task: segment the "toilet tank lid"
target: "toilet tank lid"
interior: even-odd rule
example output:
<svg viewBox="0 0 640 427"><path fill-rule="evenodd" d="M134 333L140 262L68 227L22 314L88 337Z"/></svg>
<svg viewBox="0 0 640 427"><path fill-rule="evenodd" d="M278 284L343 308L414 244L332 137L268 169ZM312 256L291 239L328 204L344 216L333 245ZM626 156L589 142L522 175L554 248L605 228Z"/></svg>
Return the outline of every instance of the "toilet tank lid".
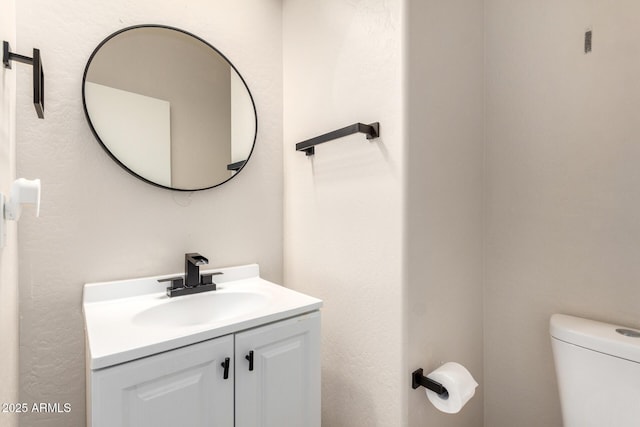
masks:
<svg viewBox="0 0 640 427"><path fill-rule="evenodd" d="M562 341L596 351L629 360L640 363L640 337L636 337L626 336L617 332L616 329L622 329L631 330L640 333L640 332L630 328L562 314L553 314L550 320L550 332L551 336Z"/></svg>

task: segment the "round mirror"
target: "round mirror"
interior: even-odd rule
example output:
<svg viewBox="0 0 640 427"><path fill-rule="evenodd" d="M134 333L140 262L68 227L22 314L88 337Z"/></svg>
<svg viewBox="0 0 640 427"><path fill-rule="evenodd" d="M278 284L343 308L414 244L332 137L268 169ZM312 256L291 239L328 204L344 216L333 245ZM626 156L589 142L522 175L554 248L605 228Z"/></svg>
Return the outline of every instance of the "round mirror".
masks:
<svg viewBox="0 0 640 427"><path fill-rule="evenodd" d="M230 61L214 47L198 37L180 29L156 25L142 25L123 29L109 36L96 47L86 66L83 79L83 101L86 117L95 136L110 156L130 173L149 183L174 190L191 191L211 188L226 182L242 170L249 158L254 147L257 130L257 118L254 101L244 80Z"/></svg>

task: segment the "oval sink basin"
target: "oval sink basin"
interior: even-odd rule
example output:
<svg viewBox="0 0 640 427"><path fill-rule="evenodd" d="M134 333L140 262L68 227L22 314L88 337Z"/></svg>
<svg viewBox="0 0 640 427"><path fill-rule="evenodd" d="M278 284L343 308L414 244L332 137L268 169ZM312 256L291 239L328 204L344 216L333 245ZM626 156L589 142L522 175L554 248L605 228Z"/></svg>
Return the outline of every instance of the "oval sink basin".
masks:
<svg viewBox="0 0 640 427"><path fill-rule="evenodd" d="M243 315L263 308L269 300L265 294L253 292L232 292L210 291L210 292L172 298L159 305L149 308L133 316L133 323L140 326L167 327L183 327L211 323Z"/></svg>

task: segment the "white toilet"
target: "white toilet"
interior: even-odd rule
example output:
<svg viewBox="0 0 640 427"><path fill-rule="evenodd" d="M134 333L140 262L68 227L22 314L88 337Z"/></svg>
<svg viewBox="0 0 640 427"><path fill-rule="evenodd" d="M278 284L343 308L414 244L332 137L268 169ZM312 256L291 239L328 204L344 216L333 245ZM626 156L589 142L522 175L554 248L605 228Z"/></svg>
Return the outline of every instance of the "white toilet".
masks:
<svg viewBox="0 0 640 427"><path fill-rule="evenodd" d="M550 320L550 331L561 403L564 427L640 427L640 331L618 326L561 314L554 314Z"/></svg>

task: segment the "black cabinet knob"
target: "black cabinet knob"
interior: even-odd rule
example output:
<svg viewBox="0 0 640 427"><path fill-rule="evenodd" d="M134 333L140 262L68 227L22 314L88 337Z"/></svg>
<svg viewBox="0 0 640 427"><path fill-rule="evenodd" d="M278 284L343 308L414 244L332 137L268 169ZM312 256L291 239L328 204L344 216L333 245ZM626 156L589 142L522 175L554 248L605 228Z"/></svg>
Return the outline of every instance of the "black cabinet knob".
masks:
<svg viewBox="0 0 640 427"><path fill-rule="evenodd" d="M229 372L230 362L230 358L228 357L226 357L221 365L224 368L223 379L226 379L225 380L229 378Z"/></svg>
<svg viewBox="0 0 640 427"><path fill-rule="evenodd" d="M249 371L253 371L254 369L254 352L252 351L250 351L248 355L245 356L245 359L249 361Z"/></svg>

